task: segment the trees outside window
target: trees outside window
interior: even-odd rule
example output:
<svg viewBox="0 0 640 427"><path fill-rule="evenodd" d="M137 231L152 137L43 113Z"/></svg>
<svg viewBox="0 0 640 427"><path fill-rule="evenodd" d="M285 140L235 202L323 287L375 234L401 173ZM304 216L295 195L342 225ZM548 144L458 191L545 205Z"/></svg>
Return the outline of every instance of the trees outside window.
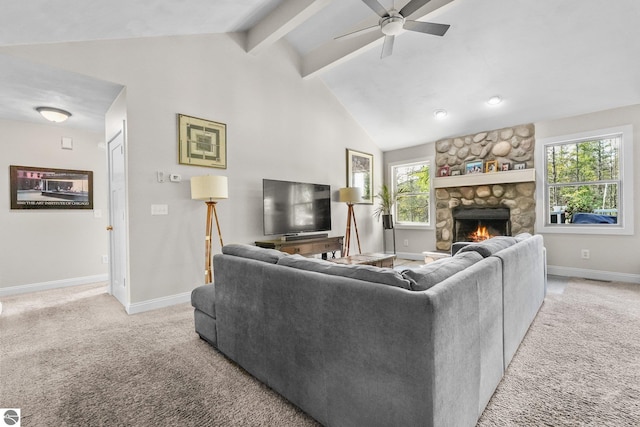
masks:
<svg viewBox="0 0 640 427"><path fill-rule="evenodd" d="M571 223L572 215L578 212L606 214L612 216L617 216L620 204L620 149L622 136L618 134L601 138L587 140L567 142L546 146L546 178L548 189L548 205L551 211L556 211L559 207L565 211L567 220Z"/></svg>
<svg viewBox="0 0 640 427"><path fill-rule="evenodd" d="M398 194L396 205L395 203L393 213L396 223L400 225L413 225L430 226L430 198L431 180L430 161L424 160L415 162L392 165L391 170L392 190Z"/></svg>
<svg viewBox="0 0 640 427"><path fill-rule="evenodd" d="M633 129L631 125L585 132L578 134L544 138L537 141L535 164L538 169L536 231L546 233L595 234L615 234L628 235L633 233ZM586 214L577 216L578 212Z"/></svg>

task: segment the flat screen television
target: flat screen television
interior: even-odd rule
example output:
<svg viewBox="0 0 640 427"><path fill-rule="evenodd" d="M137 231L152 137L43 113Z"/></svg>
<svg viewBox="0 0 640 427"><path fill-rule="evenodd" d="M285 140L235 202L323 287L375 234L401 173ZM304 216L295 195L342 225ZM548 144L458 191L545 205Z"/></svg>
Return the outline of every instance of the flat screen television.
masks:
<svg viewBox="0 0 640 427"><path fill-rule="evenodd" d="M263 179L263 223L265 235L288 234L296 234L305 232L326 231L331 230L331 197L329 185Z"/></svg>

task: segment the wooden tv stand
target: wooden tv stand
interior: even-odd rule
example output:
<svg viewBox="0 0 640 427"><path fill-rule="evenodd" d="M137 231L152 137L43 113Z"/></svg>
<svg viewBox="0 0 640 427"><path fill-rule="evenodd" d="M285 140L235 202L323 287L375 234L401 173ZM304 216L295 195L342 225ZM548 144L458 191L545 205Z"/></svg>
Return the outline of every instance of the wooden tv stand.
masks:
<svg viewBox="0 0 640 427"><path fill-rule="evenodd" d="M335 237L327 237L303 239L287 241L281 239L257 241L255 242L256 246L265 248L274 249L291 254L309 255L322 254L322 259L327 259L327 255L330 251L334 259L336 251L342 252L344 236L337 236Z"/></svg>

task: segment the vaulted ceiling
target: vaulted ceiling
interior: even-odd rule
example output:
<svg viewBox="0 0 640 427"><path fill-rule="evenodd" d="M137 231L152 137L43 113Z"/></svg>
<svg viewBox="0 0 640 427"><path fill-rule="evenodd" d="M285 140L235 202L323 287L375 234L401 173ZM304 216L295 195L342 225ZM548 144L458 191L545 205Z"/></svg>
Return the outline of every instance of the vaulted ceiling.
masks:
<svg viewBox="0 0 640 427"><path fill-rule="evenodd" d="M380 59L384 36L379 29L336 40L337 36L378 24L380 17L366 2L375 7L375 2L358 0L112 0L98 3L81 0L33 0L4 4L0 16L0 51L3 46L191 34L245 32L247 55L269 55L268 45L284 38L301 56L300 78L322 80L383 151L437 140L446 137L523 123L551 119L640 103L640 3L636 0L448 0L414 1L419 7L409 16L412 20L436 22L452 26L443 37L408 31L396 36L392 55ZM121 88L116 84L33 64L0 53L0 117L18 120L40 120L33 112L34 105L51 104L74 111L73 126L101 131L103 114ZM409 0L378 0L384 9L402 9ZM486 100L498 94L504 101L496 106L487 105ZM443 120L435 119L434 110L445 109L449 115Z"/></svg>

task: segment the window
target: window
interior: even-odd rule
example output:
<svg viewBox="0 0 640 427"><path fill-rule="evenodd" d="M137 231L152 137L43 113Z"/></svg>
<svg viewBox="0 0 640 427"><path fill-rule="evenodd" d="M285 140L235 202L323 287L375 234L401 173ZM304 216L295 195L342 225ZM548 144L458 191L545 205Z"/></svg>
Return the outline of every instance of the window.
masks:
<svg viewBox="0 0 640 427"><path fill-rule="evenodd" d="M632 198L632 132L631 125L575 135L540 140L535 164L544 169L540 172L543 183L539 183L538 212L538 228L545 232L617 234L631 234L633 225Z"/></svg>
<svg viewBox="0 0 640 427"><path fill-rule="evenodd" d="M429 158L409 163L397 163L391 165L391 188L398 196L393 208L393 216L397 225L402 226L429 226L431 217L430 213L431 209L430 203L431 173L430 162Z"/></svg>

